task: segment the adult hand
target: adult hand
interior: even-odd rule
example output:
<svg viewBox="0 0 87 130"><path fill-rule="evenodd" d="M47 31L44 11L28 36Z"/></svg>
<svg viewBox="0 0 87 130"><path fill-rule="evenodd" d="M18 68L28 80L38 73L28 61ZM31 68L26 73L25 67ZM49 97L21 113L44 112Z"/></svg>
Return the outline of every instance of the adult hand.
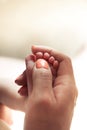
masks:
<svg viewBox="0 0 87 130"><path fill-rule="evenodd" d="M76 86L74 77L73 72L72 64L70 58L64 55L59 53L52 49L46 47L38 46L34 46L32 47L32 51L35 55L38 52L45 53L46 51L49 55L54 57L59 63L59 65L57 71L57 75L54 81L54 84L52 84L52 74L49 65L45 60L43 65L43 59L41 62L40 60L36 61L35 65L33 64L32 63L30 67L30 62L28 62L28 57L26 60L26 72L28 89L29 91L28 90L29 95L26 102L25 117L24 130L29 130L27 129L34 130L70 130L70 125L72 120L74 108L76 101L77 96L78 94ZM30 75L32 69L32 82L28 82L30 81ZM29 85L29 83L31 84L33 85Z"/></svg>

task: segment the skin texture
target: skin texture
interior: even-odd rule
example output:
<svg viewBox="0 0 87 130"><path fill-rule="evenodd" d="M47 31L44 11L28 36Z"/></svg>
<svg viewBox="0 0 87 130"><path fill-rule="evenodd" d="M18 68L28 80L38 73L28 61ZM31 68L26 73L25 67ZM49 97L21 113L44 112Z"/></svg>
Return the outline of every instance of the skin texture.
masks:
<svg viewBox="0 0 87 130"><path fill-rule="evenodd" d="M8 124L2 120L0 120L0 130L12 130L10 129Z"/></svg>
<svg viewBox="0 0 87 130"><path fill-rule="evenodd" d="M50 67L52 74L52 83L54 83L54 79L56 78L57 72L56 74L58 67L58 61L52 56L50 56L50 54L46 52L47 53L38 52L34 55L28 55L26 58L26 60L30 61L30 63L28 63L34 65L35 61L37 63L36 61L39 61L37 65L40 66L41 64L41 60L43 65L47 62L43 61L46 60L48 63ZM19 89L18 93L22 96L27 96L28 95L27 86L26 69L20 76L19 75L15 81L15 83L21 86L23 86ZM32 72L28 72L30 73L30 77L32 77ZM30 82L31 85L31 81L33 80L28 81ZM42 66L45 67L46 69L46 66Z"/></svg>
<svg viewBox="0 0 87 130"><path fill-rule="evenodd" d="M12 125L13 121L12 118L12 114L11 109L6 106L2 104L0 104L0 119L5 121L8 125Z"/></svg>
<svg viewBox="0 0 87 130"><path fill-rule="evenodd" d="M19 85L23 85L23 89L27 88L25 93L22 96L16 92L19 90L13 92L15 93L11 95L12 91L8 92L8 94L5 93L7 92L3 90L3 87L4 87L5 90L5 84L0 91L0 93L4 92L0 96L0 102L1 102L15 109L17 109L21 110L25 112L24 126L24 130L70 130L70 127L73 115L74 107L76 103L76 99L78 94L75 82L72 65L70 58L58 52L51 48L42 46L33 46L32 49L33 56L27 56L25 60L26 64L26 69L20 77L19 75L19 83L17 82ZM44 60L44 66L46 63L48 67L46 68L42 65L38 68L37 63L38 65L37 59L42 59L43 57L47 59ZM6 101L4 97L3 99L3 95L7 95L5 96L9 98ZM14 99L14 104L12 103L13 101ZM9 89L12 90L12 89L13 88ZM36 57L34 56L37 55ZM26 94L27 91L27 96ZM10 99L9 97L10 94Z"/></svg>
<svg viewBox="0 0 87 130"><path fill-rule="evenodd" d="M25 105L24 105L26 101L26 97L23 97L18 94L18 91L19 87L14 83L12 79L2 78L0 78L0 104L2 104L4 105L2 105L1 105L0 109L2 112L1 108L2 110L3 106L5 107L4 104L5 105L12 109L17 110L23 111L24 113L25 109Z"/></svg>
<svg viewBox="0 0 87 130"><path fill-rule="evenodd" d="M47 61L48 61L49 68L47 69L42 66L42 68L37 68L37 63L33 64L34 63L30 61L29 57L26 57L26 74L27 80L28 94L27 105L25 111L25 117L24 130L29 130L27 129L36 130L60 130L70 130L70 127L73 115L74 107L76 103L76 99L78 94L76 86L74 77L73 72L72 64L70 58L50 48L41 46L33 46L32 49L32 51L34 55L38 53L39 51L40 57L38 55L38 58L41 58L43 53L47 54L45 53L49 54ZM54 57L59 65L57 65L57 71L56 75L54 79L54 83L52 83L53 76L52 73L52 69L50 69L52 63L52 67L55 68L54 65ZM32 72L32 81L30 77L29 77Z"/></svg>

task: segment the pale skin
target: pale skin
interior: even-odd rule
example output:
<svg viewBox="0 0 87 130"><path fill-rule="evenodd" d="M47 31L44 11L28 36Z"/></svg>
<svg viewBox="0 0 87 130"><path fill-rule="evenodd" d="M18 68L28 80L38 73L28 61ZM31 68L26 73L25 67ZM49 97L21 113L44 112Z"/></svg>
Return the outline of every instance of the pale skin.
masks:
<svg viewBox="0 0 87 130"><path fill-rule="evenodd" d="M11 109L4 105L5 104L12 108L12 109L24 111L24 105L22 108L22 104L24 100L25 101L26 97L25 98L23 97L22 96L22 101L20 95L24 96L28 96L27 95L27 89L25 89L24 94L23 92L22 94L20 90L20 94L19 96L17 93L18 89L16 85L17 84L12 83L14 82L11 83L11 80L5 79L1 79L0 82L0 91L1 93L0 98L1 102L5 103L4 104L0 104L0 119L4 120L7 124L11 125L13 122L12 120ZM42 54L42 52L38 52L35 54L36 60L38 59L42 59L40 58L47 60L49 63L53 73L54 76L55 74L55 72L58 66L58 63L53 56L51 56L47 53ZM20 80L15 80L20 82L20 85L24 85L21 83L25 82L23 83L25 84L26 81L24 79L26 78L22 79L23 76L21 77L20 75ZM12 106L12 102L13 100L14 104ZM25 71L24 74L23 74L25 77ZM30 57L29 55L28 58ZM7 90L9 89L10 91ZM15 102L16 99L16 104Z"/></svg>
<svg viewBox="0 0 87 130"><path fill-rule="evenodd" d="M36 61L35 65L33 64L29 65L29 60L27 56L26 61L26 78L28 90L28 92L27 90L28 96L21 96L16 93L17 94L16 96L18 99L18 104L16 104L16 106L12 107L8 100L7 105L11 107L19 109L25 112L25 119L24 126L24 130L29 130L27 129L34 130L70 130L70 127L73 115L74 108L76 101L77 96L78 94L76 86L74 77L73 72L72 64L70 58L62 54L61 54L54 50L48 47L37 46L33 46L32 49L32 51L34 55L38 52L42 54L44 54L46 53L50 55L50 57L52 56L56 59L53 61L58 61L58 67L57 71L56 76L54 79L54 83L52 83L52 81L53 77L51 72L50 67L47 69L42 66L42 68L38 68L36 67L38 63ZM31 73L32 71L32 82L30 81L29 77ZM15 101L15 98L12 99L11 97L9 98L10 102L14 99ZM4 99L1 98L2 102L6 103L5 102ZM46 65L50 66L47 62L45 63ZM53 68L55 68L53 63ZM31 86L31 87L29 86L30 84ZM44 78L47 77L49 78Z"/></svg>
<svg viewBox="0 0 87 130"><path fill-rule="evenodd" d="M13 124L12 115L11 109L6 106L2 104L0 104L0 119L6 122L8 125L12 125Z"/></svg>
<svg viewBox="0 0 87 130"><path fill-rule="evenodd" d="M24 111L23 108L24 107L20 107L21 105L20 103L22 102L20 101L21 99L19 95L18 96L16 92L18 91L20 94L20 95L25 96L27 96L27 87L24 92L25 93L21 93L21 91L19 92L16 85L10 81L10 82L9 84L8 79L1 79L1 81L2 81L0 85L1 89L1 94L0 96L2 96L0 99L1 101L2 99L2 102L6 104L13 109ZM48 61L52 70L54 77L56 73L57 72L55 72L58 66L58 61L56 61L54 57L49 55L50 54L46 53L42 54L42 52L38 52L35 54L36 60L38 59L42 59L40 58L44 59ZM10 125L13 123L12 120L11 109L2 104L0 104L0 119L4 120L4 121ZM20 76L19 75L19 80L16 79L16 82L18 82L18 84L23 85L24 82L24 84L26 83L25 72ZM15 101L13 105L11 105L11 101L13 100L14 102L16 99L17 97L19 101L18 100L18 104L20 104L18 107L17 102L15 105ZM10 91L7 91L9 87ZM5 94L4 98L3 99L4 92ZM23 98L22 101L26 99L24 98ZM15 85L15 90L13 86ZM11 95L13 97L10 97L10 93ZM29 55L28 58L30 57ZM8 98L6 97L9 96ZM24 75L24 79L23 77Z"/></svg>
<svg viewBox="0 0 87 130"><path fill-rule="evenodd" d="M34 65L34 64L39 58L39 62L43 59L47 61L50 67L52 74L52 79L54 84L55 77L56 78L58 66L59 64L57 60L52 56L50 56L50 54L46 52L45 53L41 52L37 52L36 54L27 56L26 58L26 62L27 60L31 60L33 65ZM24 96L28 95L27 86L26 69L20 76L17 76L19 77L15 80L16 84L20 85L21 86L22 86L23 91L22 93L21 89L17 92L21 94L20 95ZM31 81L29 77L29 82L31 87L32 85L31 86L32 82L31 84L32 79ZM30 78L32 76L32 72L28 72L30 73ZM44 62L43 60L43 64L46 64ZM32 68L31 69L32 71Z"/></svg>
<svg viewBox="0 0 87 130"><path fill-rule="evenodd" d="M21 97L17 92L18 90L17 86L12 82L11 84L11 80L5 79L0 79L0 119L4 121L9 125L12 125L13 123L12 114L11 109L23 111L24 113L24 108L23 104L25 101L25 97Z"/></svg>

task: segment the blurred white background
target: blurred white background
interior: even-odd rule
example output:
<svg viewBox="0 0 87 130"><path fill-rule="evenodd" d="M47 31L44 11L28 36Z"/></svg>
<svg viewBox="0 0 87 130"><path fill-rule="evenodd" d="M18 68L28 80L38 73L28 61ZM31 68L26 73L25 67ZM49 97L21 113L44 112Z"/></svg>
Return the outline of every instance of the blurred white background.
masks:
<svg viewBox="0 0 87 130"><path fill-rule="evenodd" d="M87 130L87 94L86 95L87 90L86 86L87 86L86 78L87 72L87 48L86 50L87 42L87 0L0 0L0 56L12 57L17 58L21 58L23 59L30 51L31 45L36 44L51 46L59 51L64 53L68 55L72 58L74 70L77 86L79 91L79 95L76 108L75 107L75 112L72 125L71 130L83 130L81 129ZM24 114L19 112L13 112L14 121L14 125L12 126L12 130L16 130L17 128L21 130L22 130L23 124L23 120ZM24 69L24 62L18 63L21 61L15 61L15 63L10 69L10 72L13 72L13 79L20 70ZM15 68L19 66L17 65L21 65L21 69L19 70L14 69L14 73L13 70L13 66ZM3 69L0 69L0 72L2 72L2 75L8 76L9 72L9 69L7 73L8 74L3 74ZM10 63L11 65L11 61L7 63L5 58L5 62L8 68ZM7 69L6 67L2 65L4 67Z"/></svg>
<svg viewBox="0 0 87 130"><path fill-rule="evenodd" d="M76 55L79 50L84 47L87 42L87 1L85 0L0 0L0 55L12 56L15 57L24 58L26 54L30 52L30 48L32 44L37 44L48 45L57 49L57 50L65 53L72 57Z"/></svg>

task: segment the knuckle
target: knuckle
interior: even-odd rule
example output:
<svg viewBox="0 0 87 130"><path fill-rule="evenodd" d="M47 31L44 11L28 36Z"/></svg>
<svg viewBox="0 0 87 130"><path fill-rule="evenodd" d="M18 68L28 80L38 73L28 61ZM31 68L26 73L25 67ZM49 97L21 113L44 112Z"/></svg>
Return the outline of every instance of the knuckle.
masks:
<svg viewBox="0 0 87 130"><path fill-rule="evenodd" d="M51 80L52 79L52 75L51 77L49 72L48 74L48 70L47 72L46 70L44 74L44 70L43 72L40 72L40 77L45 80Z"/></svg>
<svg viewBox="0 0 87 130"><path fill-rule="evenodd" d="M49 108L51 106L52 102L50 97L48 96L50 95L45 95L47 94L43 95L43 97L41 97L38 101L38 105L41 107L45 108Z"/></svg>

